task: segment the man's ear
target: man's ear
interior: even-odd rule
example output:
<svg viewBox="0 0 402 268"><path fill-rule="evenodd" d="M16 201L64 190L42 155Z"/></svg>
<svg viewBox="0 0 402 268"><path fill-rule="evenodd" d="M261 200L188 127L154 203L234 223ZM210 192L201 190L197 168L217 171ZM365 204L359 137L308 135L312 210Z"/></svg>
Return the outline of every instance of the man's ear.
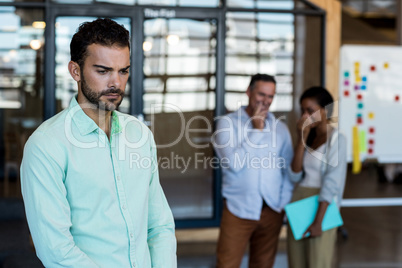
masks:
<svg viewBox="0 0 402 268"><path fill-rule="evenodd" d="M73 61L70 61L68 65L68 69L72 77L76 82L80 82L81 80L81 73L79 64Z"/></svg>
<svg viewBox="0 0 402 268"><path fill-rule="evenodd" d="M246 91L247 96L250 97L251 93L251 89L249 86Z"/></svg>

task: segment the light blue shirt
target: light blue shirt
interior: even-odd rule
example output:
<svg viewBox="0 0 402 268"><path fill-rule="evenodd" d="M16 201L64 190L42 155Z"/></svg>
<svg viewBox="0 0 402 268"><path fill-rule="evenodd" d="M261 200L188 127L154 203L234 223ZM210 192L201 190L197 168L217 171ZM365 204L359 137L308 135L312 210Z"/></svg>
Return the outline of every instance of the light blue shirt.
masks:
<svg viewBox="0 0 402 268"><path fill-rule="evenodd" d="M22 190L29 227L38 257L46 267L176 267L176 243L173 217L160 184L159 179L154 139L149 129L133 117L114 111L112 115L112 123L110 141L104 132L83 111L74 97L68 108L45 122L35 131L26 144L21 169Z"/></svg>
<svg viewBox="0 0 402 268"><path fill-rule="evenodd" d="M213 143L216 151L220 159L223 175L222 193L228 208L231 213L240 218L252 220L259 220L263 203L263 199L275 211L280 212L286 204L290 202L293 186L289 179L287 169L291 162L293 155L293 151L291 139L287 126L281 121L268 112L265 127L262 131L253 128L251 119L245 110L245 107L241 107L238 111L224 116L218 120L217 127Z"/></svg>

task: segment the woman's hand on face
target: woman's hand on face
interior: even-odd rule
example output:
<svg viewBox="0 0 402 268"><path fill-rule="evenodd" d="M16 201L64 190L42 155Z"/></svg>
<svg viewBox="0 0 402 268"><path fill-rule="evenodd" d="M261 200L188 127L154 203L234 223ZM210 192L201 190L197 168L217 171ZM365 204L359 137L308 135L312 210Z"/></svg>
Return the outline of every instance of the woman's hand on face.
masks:
<svg viewBox="0 0 402 268"><path fill-rule="evenodd" d="M297 127L299 136L299 140L304 142L305 143L310 132L312 123L313 123L312 120L311 116L307 113L304 113L298 121L297 123Z"/></svg>

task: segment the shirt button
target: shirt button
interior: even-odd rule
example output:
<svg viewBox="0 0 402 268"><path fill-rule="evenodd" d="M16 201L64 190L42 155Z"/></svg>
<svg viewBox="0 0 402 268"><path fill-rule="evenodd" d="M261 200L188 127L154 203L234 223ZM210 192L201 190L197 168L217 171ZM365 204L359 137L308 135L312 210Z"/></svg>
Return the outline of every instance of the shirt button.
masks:
<svg viewBox="0 0 402 268"><path fill-rule="evenodd" d="M124 205L121 207L125 210L126 209L126 205Z"/></svg>
<svg viewBox="0 0 402 268"><path fill-rule="evenodd" d="M135 267L136 267L135 263L133 261L132 266Z"/></svg>
<svg viewBox="0 0 402 268"><path fill-rule="evenodd" d="M130 233L130 238L133 238L134 237L133 233Z"/></svg>
<svg viewBox="0 0 402 268"><path fill-rule="evenodd" d="M120 176L117 176L117 180L120 181Z"/></svg>

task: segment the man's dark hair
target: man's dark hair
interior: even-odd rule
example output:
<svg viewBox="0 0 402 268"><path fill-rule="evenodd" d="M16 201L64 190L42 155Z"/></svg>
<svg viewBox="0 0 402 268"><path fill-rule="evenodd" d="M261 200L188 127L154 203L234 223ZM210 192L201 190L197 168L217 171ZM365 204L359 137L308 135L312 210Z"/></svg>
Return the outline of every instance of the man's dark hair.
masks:
<svg viewBox="0 0 402 268"><path fill-rule="evenodd" d="M120 47L127 47L130 49L130 42L129 32L123 26L108 18L100 18L90 22L85 22L80 25L73 37L70 44L70 49L71 61L77 62L81 68L87 56L87 47L92 44L97 44L109 47L116 45Z"/></svg>
<svg viewBox="0 0 402 268"><path fill-rule="evenodd" d="M276 81L274 77L270 75L264 74L259 74L259 73L252 76L251 79L249 86L250 90L253 90L257 81L271 82L275 84L276 86Z"/></svg>

